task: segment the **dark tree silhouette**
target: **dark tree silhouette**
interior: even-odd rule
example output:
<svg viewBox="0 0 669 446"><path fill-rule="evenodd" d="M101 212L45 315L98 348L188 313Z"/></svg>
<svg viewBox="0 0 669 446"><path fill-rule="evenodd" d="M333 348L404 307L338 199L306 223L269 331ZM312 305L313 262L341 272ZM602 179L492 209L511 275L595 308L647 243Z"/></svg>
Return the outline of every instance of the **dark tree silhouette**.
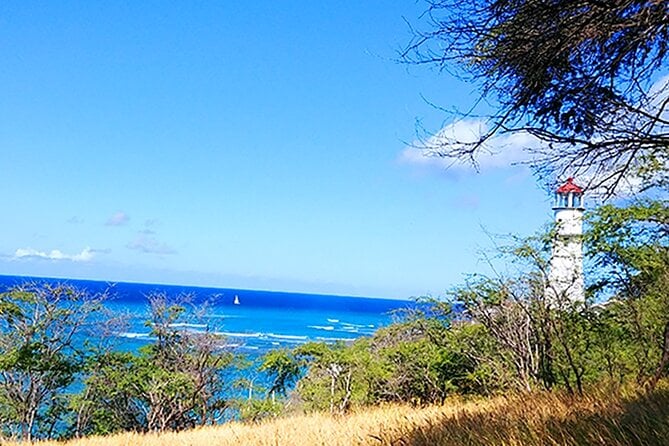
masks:
<svg viewBox="0 0 669 446"><path fill-rule="evenodd" d="M460 141L447 136L425 139L423 147L441 156L474 160L479 152L490 148L495 136L508 132L525 132L541 142L527 149L532 152L532 164L543 178L550 179L568 174L588 179L590 189L599 188L605 195L613 195L628 181L645 188L667 185L669 160L669 78L661 76L667 72L667 51L669 47L669 1L660 0L428 0L428 8L414 32L414 38L400 55L405 63L433 66L477 82L481 87L481 99L491 103L494 112L485 115L487 128L476 140Z"/></svg>

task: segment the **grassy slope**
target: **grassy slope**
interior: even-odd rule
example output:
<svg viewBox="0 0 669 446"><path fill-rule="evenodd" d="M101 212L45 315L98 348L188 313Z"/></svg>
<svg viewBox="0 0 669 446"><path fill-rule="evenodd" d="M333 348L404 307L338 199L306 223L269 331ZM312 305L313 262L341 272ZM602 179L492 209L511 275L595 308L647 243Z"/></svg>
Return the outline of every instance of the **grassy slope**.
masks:
<svg viewBox="0 0 669 446"><path fill-rule="evenodd" d="M158 435L123 434L111 437L99 437L66 442L68 446L175 445L211 446L218 445L368 445L608 445L669 445L669 390L663 389L649 395L633 395L625 397L614 392L601 394L595 397L575 398L563 395L541 394L471 401L453 400L442 406L415 408L404 406L385 406L357 412L347 416L335 418L321 414L295 416L254 424L231 423L222 426L203 428L187 432ZM43 445L63 445L63 443L49 442Z"/></svg>

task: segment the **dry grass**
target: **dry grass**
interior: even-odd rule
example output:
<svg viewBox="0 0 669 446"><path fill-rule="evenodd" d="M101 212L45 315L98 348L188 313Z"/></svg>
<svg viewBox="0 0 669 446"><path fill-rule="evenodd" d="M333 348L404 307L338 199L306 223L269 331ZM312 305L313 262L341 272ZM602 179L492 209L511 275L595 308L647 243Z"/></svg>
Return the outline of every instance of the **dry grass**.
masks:
<svg viewBox="0 0 669 446"><path fill-rule="evenodd" d="M153 434L146 435L129 433L108 437L98 437L70 441L66 443L46 442L42 445L75 446L156 446L291 445L468 445L665 445L669 445L669 390L660 390L650 395L634 394L627 396L614 392L579 398L549 393L465 401L452 400L442 406L415 408L404 406L384 406L356 412L344 417L333 417L322 414L293 416L257 424L230 423L222 426L203 428L181 433Z"/></svg>

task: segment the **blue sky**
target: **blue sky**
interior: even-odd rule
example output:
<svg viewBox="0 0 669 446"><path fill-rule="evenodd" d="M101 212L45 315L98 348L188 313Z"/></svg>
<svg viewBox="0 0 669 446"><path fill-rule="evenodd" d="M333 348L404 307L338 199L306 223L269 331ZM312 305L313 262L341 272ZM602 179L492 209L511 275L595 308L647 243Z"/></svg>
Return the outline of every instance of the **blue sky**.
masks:
<svg viewBox="0 0 669 446"><path fill-rule="evenodd" d="M3 177L0 199L5 211L0 221L0 273L266 289L404 298L429 293L437 295L461 281L464 275L483 268L478 253L492 245L486 232L530 234L551 218L550 199L525 168L508 166L514 153L483 161L480 174L462 165L446 170L438 160L421 158L406 145L416 138L416 121L435 132L451 123L424 98L440 106L467 108L477 96L476 88L440 72L395 64L396 51L411 39L404 18L415 21L425 6L414 2L257 1L253 2L8 2L0 3L0 149Z"/></svg>

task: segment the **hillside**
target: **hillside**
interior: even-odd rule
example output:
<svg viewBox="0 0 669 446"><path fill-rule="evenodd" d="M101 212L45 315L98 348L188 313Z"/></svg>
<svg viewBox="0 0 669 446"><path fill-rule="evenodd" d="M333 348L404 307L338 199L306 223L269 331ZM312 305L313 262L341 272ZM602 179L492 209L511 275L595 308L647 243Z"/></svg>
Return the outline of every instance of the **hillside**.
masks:
<svg viewBox="0 0 669 446"><path fill-rule="evenodd" d="M208 427L180 433L154 434L126 434L69 441L65 443L51 442L39 443L44 446L56 445L60 446L181 445L203 446L244 445L426 445L658 445L669 444L669 391L666 387L649 395L635 394L625 396L615 392L603 392L596 396L578 398L550 393L466 401L452 400L443 405L418 408L407 406L383 406L356 412L344 417L333 417L322 414L300 415L253 424L232 423L216 427Z"/></svg>

